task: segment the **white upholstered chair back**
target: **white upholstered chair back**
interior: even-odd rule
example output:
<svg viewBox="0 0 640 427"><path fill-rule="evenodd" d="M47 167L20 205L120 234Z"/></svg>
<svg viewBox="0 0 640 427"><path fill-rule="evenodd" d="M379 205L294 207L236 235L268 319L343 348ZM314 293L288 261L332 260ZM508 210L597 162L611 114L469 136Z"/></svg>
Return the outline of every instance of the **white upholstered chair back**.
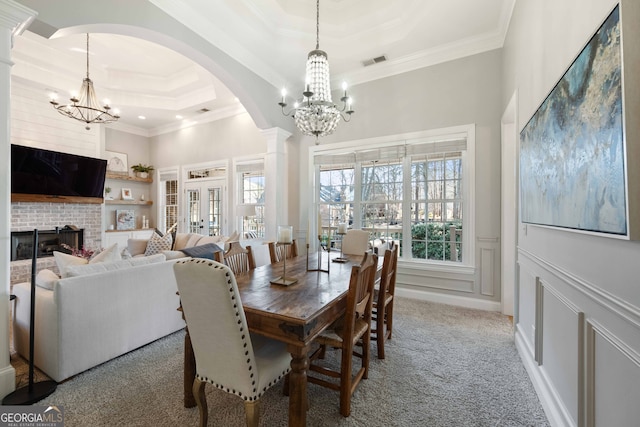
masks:
<svg viewBox="0 0 640 427"><path fill-rule="evenodd" d="M199 259L190 259L175 264L174 269L183 311L190 336L196 361L196 380L194 384L194 391L199 408L202 402L205 406L204 417L206 418L206 399L203 391L205 383L210 383L218 388L241 397L247 403L253 404L266 390L287 374L290 368L291 357L283 343L249 333L235 277L229 267L214 261ZM257 409L252 407L251 411L247 410L247 423L252 425L255 420L249 421L249 412L257 414ZM202 388L199 394L196 385ZM200 414L202 423L203 415L202 408Z"/></svg>
<svg viewBox="0 0 640 427"><path fill-rule="evenodd" d="M350 255L361 255L369 249L369 232L364 230L358 229L351 229L343 236L342 245L342 250L343 254Z"/></svg>

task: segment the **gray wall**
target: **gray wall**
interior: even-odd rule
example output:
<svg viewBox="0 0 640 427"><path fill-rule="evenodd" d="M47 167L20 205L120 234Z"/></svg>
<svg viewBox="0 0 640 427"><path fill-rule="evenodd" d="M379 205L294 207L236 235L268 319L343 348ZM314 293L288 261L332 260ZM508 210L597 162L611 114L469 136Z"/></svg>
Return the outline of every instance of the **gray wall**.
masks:
<svg viewBox="0 0 640 427"><path fill-rule="evenodd" d="M248 114L242 114L228 118L198 125L173 132L156 136L150 138L151 146L151 162L158 168L220 160L266 152L266 141Z"/></svg>
<svg viewBox="0 0 640 427"><path fill-rule="evenodd" d="M638 397L640 378L640 263L640 242L629 241L521 224L519 228L518 247L519 274L516 343L550 417L558 425L628 425L636 425L640 416ZM513 93L517 91L517 127L518 133L615 5L614 0L518 0L503 51L502 107L506 106ZM624 63L627 146L629 153L637 153L639 129L638 115L640 62L638 58L640 5L637 0L621 2ZM638 198L637 179L630 179L630 195ZM629 159L630 168L639 160Z"/></svg>

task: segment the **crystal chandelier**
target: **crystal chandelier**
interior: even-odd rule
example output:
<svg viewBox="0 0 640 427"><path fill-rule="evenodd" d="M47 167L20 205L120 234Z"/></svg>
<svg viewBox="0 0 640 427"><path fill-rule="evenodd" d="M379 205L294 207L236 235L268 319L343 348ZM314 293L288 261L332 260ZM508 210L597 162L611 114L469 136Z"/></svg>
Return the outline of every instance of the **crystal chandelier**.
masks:
<svg viewBox="0 0 640 427"><path fill-rule="evenodd" d="M297 127L303 134L316 137L316 145L318 142L318 138L333 133L341 118L346 122L350 121L351 115L354 111L351 107L351 99L347 93L346 83L343 84L342 108L338 108L332 101L330 83L330 74L327 53L319 49L319 0L317 2L316 49L309 52L306 67L306 78L305 89L302 93L302 101L294 103L293 110L285 112L287 94L286 89L282 89L282 99L279 103L285 116L293 116Z"/></svg>
<svg viewBox="0 0 640 427"><path fill-rule="evenodd" d="M120 118L118 111L110 112L111 108L108 100L104 99L104 105L100 107L93 85L93 83L89 76L89 35L87 32L86 37L86 52L87 58L86 63L87 71L78 95L74 94L70 97L71 104L60 105L57 101L57 94L52 94L50 102L59 113L63 115L86 123L86 129L90 130L89 124L94 123L111 123L116 121Z"/></svg>

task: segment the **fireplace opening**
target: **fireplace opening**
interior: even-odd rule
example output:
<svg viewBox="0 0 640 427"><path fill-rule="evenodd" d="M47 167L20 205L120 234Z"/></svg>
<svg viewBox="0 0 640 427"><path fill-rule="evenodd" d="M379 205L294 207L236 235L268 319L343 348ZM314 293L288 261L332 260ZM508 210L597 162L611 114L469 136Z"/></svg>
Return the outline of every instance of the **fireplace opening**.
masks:
<svg viewBox="0 0 640 427"><path fill-rule="evenodd" d="M58 229L54 230L38 230L38 245L37 258L52 257L54 251L69 253L71 252L62 246L64 244L73 248L82 249L84 242L83 234L84 229L77 230ZM33 231L21 231L19 232L11 232L11 261L23 260L32 258L33 246Z"/></svg>

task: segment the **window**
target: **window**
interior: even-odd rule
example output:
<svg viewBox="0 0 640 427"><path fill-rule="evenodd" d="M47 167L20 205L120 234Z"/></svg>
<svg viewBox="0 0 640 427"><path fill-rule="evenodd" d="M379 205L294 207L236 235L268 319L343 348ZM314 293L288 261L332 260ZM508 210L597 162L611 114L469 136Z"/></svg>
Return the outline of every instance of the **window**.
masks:
<svg viewBox="0 0 640 427"><path fill-rule="evenodd" d="M472 218L468 216L473 192L468 190L474 170L473 159L468 152L469 138L466 132L461 135L457 132L436 137L414 138L402 142L379 143L378 147L365 150L358 149L366 144L361 143L350 152L345 152L345 148L319 149L314 155L316 171L319 231L326 237L331 229L333 234L338 223L347 222L350 228L369 230L372 244L393 240L400 245L400 256L405 260L414 260L418 262L437 262L453 265L472 264L473 236Z"/></svg>
<svg viewBox="0 0 640 427"><path fill-rule="evenodd" d="M173 171L160 171L160 198L161 204L159 208L159 215L158 228L165 231L178 223L179 217L178 183L177 172Z"/></svg>
<svg viewBox="0 0 640 427"><path fill-rule="evenodd" d="M446 261L461 261L462 208L463 202L461 189L462 183L462 160L460 152L429 155L411 159L411 189L413 197L411 203L411 249L413 258Z"/></svg>
<svg viewBox="0 0 640 427"><path fill-rule="evenodd" d="M320 168L319 181L320 200L318 218L319 230L319 234L323 244L327 243L330 229L336 230L338 223L345 222L349 224L353 223L354 180L355 173L353 165L333 165Z"/></svg>
<svg viewBox="0 0 640 427"><path fill-rule="evenodd" d="M247 238L265 237L265 223L264 219L265 203L265 180L264 167L263 163L251 163L245 164L237 165L236 169L239 174L240 192L239 198L238 215L242 217L241 228L242 234Z"/></svg>
<svg viewBox="0 0 640 427"><path fill-rule="evenodd" d="M178 222L178 180L169 180L164 182L164 219L165 229L168 229Z"/></svg>

